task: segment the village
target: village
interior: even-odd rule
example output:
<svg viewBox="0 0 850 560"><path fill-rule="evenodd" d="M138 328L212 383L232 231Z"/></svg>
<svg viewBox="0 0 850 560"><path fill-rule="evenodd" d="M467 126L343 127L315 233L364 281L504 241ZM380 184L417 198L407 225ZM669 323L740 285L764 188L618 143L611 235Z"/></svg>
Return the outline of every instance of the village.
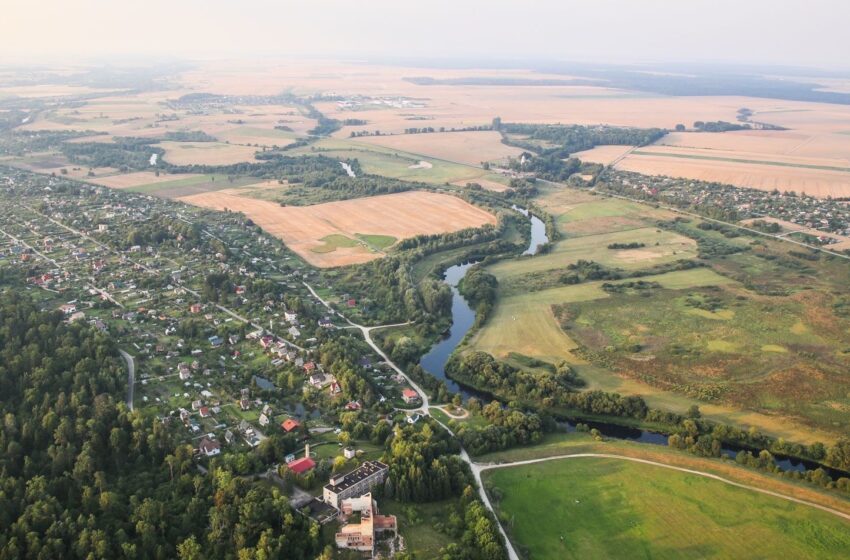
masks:
<svg viewBox="0 0 850 560"><path fill-rule="evenodd" d="M127 406L175 428L195 450L197 468L205 473L212 459L227 461L232 470L246 476L261 476L280 486L296 508L321 523L343 523L335 543L371 556L400 548L395 516L382 516L371 493L387 477L387 466L378 461L384 451L368 437L375 425L414 424L421 396L350 330L343 331L344 319L307 290L310 282L348 308L358 305L353 298L316 283L322 279L278 242L245 225L238 214L207 212L145 195L127 193L9 170L2 186L15 191L17 204L0 208L0 260L24 276L28 292L47 309L56 309L68 323L86 323L115 338L128 366ZM353 375L325 367L321 353L339 332L348 351L356 352L356 375L365 377L379 393L344 391L338 375Z"/></svg>

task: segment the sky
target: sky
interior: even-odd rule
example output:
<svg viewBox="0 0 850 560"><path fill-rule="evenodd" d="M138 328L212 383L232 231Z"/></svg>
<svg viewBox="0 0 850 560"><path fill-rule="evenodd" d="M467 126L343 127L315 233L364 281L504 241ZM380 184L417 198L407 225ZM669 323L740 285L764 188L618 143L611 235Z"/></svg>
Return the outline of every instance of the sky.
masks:
<svg viewBox="0 0 850 560"><path fill-rule="evenodd" d="M617 63L704 62L805 66L828 69L850 70L850 2L843 0L334 0L2 0L0 7L0 62L25 63L36 61L162 57L201 59L259 56L408 57L412 58L537 59Z"/></svg>

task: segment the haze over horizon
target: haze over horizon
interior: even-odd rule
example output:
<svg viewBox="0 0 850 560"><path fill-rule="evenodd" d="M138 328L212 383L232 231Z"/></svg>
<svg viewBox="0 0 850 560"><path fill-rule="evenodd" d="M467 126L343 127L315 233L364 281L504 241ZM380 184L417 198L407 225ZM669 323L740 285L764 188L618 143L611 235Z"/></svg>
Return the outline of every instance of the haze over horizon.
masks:
<svg viewBox="0 0 850 560"><path fill-rule="evenodd" d="M127 4L100 0L82 0L78 2L7 0L0 30L0 62L22 64L34 62L160 58L238 58L252 56L298 56L475 59L537 59L619 63L727 63L849 70L850 37L845 29L850 17L850 3L833 0L792 1L779 4L771 1L692 0L687 2L598 0L521 2L500 0L433 1L425 8L384 0L357 3L340 0L318 0L307 3L249 0L237 3L220 0L151 0L131 10Z"/></svg>

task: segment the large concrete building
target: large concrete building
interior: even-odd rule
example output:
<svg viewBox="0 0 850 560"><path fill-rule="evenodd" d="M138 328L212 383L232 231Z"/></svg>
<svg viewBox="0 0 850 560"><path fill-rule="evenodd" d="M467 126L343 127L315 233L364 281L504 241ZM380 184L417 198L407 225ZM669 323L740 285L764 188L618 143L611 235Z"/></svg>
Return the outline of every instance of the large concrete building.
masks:
<svg viewBox="0 0 850 560"><path fill-rule="evenodd" d="M374 559L376 541L381 534L391 532L394 539L397 535L397 520L395 515L379 515L376 502L372 498L371 493L359 497L343 499L340 504L340 513L344 523L354 513L360 513L360 523L346 523L335 536L335 541L338 548L345 548L367 553Z"/></svg>
<svg viewBox="0 0 850 560"><path fill-rule="evenodd" d="M358 497L368 493L376 486L383 483L387 476L389 470L387 465L379 461L367 461L353 471L344 475L334 475L323 489L323 501L337 509L341 509L341 500Z"/></svg>

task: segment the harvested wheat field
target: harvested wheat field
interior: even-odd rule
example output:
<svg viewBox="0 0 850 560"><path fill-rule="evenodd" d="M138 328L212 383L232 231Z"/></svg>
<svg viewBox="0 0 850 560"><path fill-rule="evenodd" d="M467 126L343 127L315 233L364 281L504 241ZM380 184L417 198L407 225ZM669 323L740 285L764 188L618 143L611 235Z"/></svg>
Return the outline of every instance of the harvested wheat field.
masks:
<svg viewBox="0 0 850 560"><path fill-rule="evenodd" d="M571 156L579 159L583 162L603 164L607 166L623 156L633 148L633 146L611 145L600 145L588 150L573 153Z"/></svg>
<svg viewBox="0 0 850 560"><path fill-rule="evenodd" d="M254 147L213 142L163 142L158 145L165 150L165 160L174 165L189 165L193 164L206 165L225 165L235 163L256 161L254 155L258 148Z"/></svg>
<svg viewBox="0 0 850 560"><path fill-rule="evenodd" d="M361 137L357 141L440 159L477 166L483 162L497 160L521 154L522 150L501 143L501 135L495 131L464 131L455 132L416 134L405 134L381 136Z"/></svg>
<svg viewBox="0 0 850 560"><path fill-rule="evenodd" d="M272 202L217 192L204 193L180 198L184 202L211 209L241 212L269 233L279 238L291 249L311 264L318 267L332 267L367 262L384 254L364 242L350 243L328 242L343 237L354 240L386 235L400 240L422 234L436 234L496 223L496 218L487 212L451 195L415 191L298 207L294 206L284 207Z"/></svg>
<svg viewBox="0 0 850 560"><path fill-rule="evenodd" d="M850 172L846 172L808 167L797 167L789 163L784 164L750 161L730 161L721 157L700 159L683 155L637 151L627 156L616 165L617 169L650 175L676 177L728 184L768 191L775 189L782 191L793 191L819 197L843 197L850 196Z"/></svg>

